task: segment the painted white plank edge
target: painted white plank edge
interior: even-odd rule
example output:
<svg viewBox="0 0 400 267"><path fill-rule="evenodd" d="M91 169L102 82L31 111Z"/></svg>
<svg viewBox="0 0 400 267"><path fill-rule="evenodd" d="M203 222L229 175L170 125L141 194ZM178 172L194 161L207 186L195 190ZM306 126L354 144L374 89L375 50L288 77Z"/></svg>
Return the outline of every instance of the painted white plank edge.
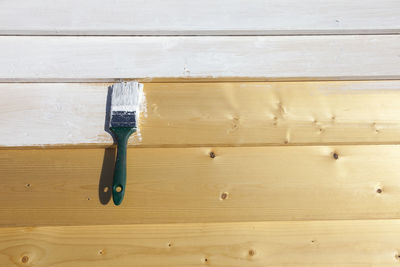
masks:
<svg viewBox="0 0 400 267"><path fill-rule="evenodd" d="M178 78L226 77L303 78L327 78L338 79L359 77L370 78L400 78L400 35L364 35L360 36L280 36L258 37L67 37L44 37L6 36L0 37L0 81L28 81L53 80L57 81L110 79L123 78L167 77Z"/></svg>
<svg viewBox="0 0 400 267"><path fill-rule="evenodd" d="M138 146L172 146L281 145L286 143L293 144L400 143L400 80L393 81L355 81L224 83L144 83L144 90L147 100L147 111L142 114L140 126L141 137L136 133L130 138L130 144ZM0 146L8 147L13 146L63 145L93 144L107 146L112 144L112 138L105 130L107 93L110 84L104 83L0 83Z"/></svg>
<svg viewBox="0 0 400 267"><path fill-rule="evenodd" d="M173 35L261 35L298 34L338 34L349 33L353 34L378 33L400 33L400 2L396 0L366 0L362 1L334 0L253 0L249 1L235 0L208 0L196 1L166 0L162 1L156 0L119 0L115 1L101 0L88 0L84 1L74 0L18 0L1 0L0 5L0 34L41 35Z"/></svg>

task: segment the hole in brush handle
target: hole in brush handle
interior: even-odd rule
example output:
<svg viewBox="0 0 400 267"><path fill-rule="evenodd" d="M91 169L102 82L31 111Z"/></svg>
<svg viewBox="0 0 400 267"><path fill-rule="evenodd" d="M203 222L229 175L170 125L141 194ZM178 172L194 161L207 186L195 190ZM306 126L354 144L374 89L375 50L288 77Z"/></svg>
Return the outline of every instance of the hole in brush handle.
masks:
<svg viewBox="0 0 400 267"><path fill-rule="evenodd" d="M119 193L122 192L123 188L121 185L119 185L115 187L115 192Z"/></svg>
<svg viewBox="0 0 400 267"><path fill-rule="evenodd" d="M124 197L124 187L121 185L117 185L113 187L113 200L115 205L119 205L121 204Z"/></svg>

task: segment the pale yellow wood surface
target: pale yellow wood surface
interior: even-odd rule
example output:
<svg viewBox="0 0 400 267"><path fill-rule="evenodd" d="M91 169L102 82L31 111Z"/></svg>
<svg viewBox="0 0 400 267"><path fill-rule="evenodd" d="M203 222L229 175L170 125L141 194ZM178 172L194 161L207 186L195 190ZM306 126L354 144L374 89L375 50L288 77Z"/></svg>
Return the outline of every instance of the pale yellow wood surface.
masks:
<svg viewBox="0 0 400 267"><path fill-rule="evenodd" d="M141 115L141 140L136 134L129 140L132 146L152 147L163 146L262 146L274 144L356 144L400 143L400 80L388 81L259 82L231 83L227 82L201 83L143 83L147 101L147 111ZM3 116L0 122L0 146L75 145L85 145L108 146L112 144L112 138L105 130L105 124L108 83L0 83L0 111Z"/></svg>
<svg viewBox="0 0 400 267"><path fill-rule="evenodd" d="M400 146L396 145L364 146L311 146L215 148L133 148L128 151L128 173L125 199L121 206L101 205L98 191L104 204L111 191L104 193L103 188L111 183L114 160L111 150L97 149L74 149L0 150L0 225L6 226L109 224L195 222L259 221L270 220L366 219L400 218L400 189L399 176ZM210 152L214 152L215 158L210 158Z"/></svg>
<svg viewBox="0 0 400 267"><path fill-rule="evenodd" d="M173 266L304 266L396 266L400 264L399 248L400 230L400 220L366 221L263 222L202 224L87 226L20 228L0 228L0 265L9 267L14 266L55 266L59 267L82 266L150 266L154 267Z"/></svg>

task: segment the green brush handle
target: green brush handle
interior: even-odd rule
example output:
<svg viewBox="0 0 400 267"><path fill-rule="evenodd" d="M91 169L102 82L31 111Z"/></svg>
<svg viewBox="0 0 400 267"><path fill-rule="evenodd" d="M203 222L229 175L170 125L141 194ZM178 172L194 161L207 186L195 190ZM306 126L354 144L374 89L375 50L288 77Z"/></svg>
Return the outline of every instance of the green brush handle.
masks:
<svg viewBox="0 0 400 267"><path fill-rule="evenodd" d="M131 134L136 131L136 128L126 127L111 127L110 129L114 132L117 139L117 156L115 164L113 184L112 188L113 194L113 201L115 205L120 205L123 199L125 191L126 183L126 162L127 146L128 140ZM119 190L116 189L121 189Z"/></svg>

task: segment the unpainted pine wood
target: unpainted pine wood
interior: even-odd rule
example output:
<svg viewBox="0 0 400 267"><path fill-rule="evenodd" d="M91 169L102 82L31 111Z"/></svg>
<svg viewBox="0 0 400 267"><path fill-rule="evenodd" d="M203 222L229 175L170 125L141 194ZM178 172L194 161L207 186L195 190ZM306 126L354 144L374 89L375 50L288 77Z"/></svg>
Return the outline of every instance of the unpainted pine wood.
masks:
<svg viewBox="0 0 400 267"><path fill-rule="evenodd" d="M371 0L358 1L334 0L325 1L311 0L298 1L294 0L253 0L245 3L240 0L227 0L213 1L209 0L195 1L166 0L162 1L150 0L146 1L130 0L109 1L105 0L87 0L83 2L75 0L38 0L34 1L24 0L17 1L9 0L2 0L0 4L0 34L41 35L251 35L310 34L358 34L399 33L400 25L400 5L398 1L388 0L375 1Z"/></svg>
<svg viewBox="0 0 400 267"><path fill-rule="evenodd" d="M398 266L400 257L399 253L400 224L399 220L366 220L358 221L245 222L245 223L169 224L93 226L36 227L22 228L0 228L0 265L5 266L122 266L231 266L383 266Z"/></svg>
<svg viewBox="0 0 400 267"><path fill-rule="evenodd" d="M350 35L320 36L220 36L118 37L22 36L0 36L0 82L75 81L92 81L105 80L112 81L123 78L228 78L226 77L277 79L281 78L302 79L362 79L366 78L387 79L400 78L400 58L398 54L400 47L400 35Z"/></svg>
<svg viewBox="0 0 400 267"><path fill-rule="evenodd" d="M144 90L146 97L147 109L142 113L139 127L140 134L134 134L130 140L130 146L147 147L229 146L254 146L304 144L382 144L400 143L400 80L388 81L261 82L174 83L144 83ZM18 147L50 145L67 146L72 145L76 146L91 145L103 147L113 145L112 137L106 130L108 126L106 119L108 87L112 84L106 83L0 83L0 111L3 115L0 121L0 147Z"/></svg>
<svg viewBox="0 0 400 267"><path fill-rule="evenodd" d="M364 146L302 146L272 147L134 148L128 151L128 173L125 197L121 206L116 207L109 201L115 154L113 149L70 149L0 150L0 174L2 185L0 189L0 226L9 226L125 224L138 223L168 223L288 220L369 219L387 219L400 218L400 196L399 173L400 147L396 145Z"/></svg>

